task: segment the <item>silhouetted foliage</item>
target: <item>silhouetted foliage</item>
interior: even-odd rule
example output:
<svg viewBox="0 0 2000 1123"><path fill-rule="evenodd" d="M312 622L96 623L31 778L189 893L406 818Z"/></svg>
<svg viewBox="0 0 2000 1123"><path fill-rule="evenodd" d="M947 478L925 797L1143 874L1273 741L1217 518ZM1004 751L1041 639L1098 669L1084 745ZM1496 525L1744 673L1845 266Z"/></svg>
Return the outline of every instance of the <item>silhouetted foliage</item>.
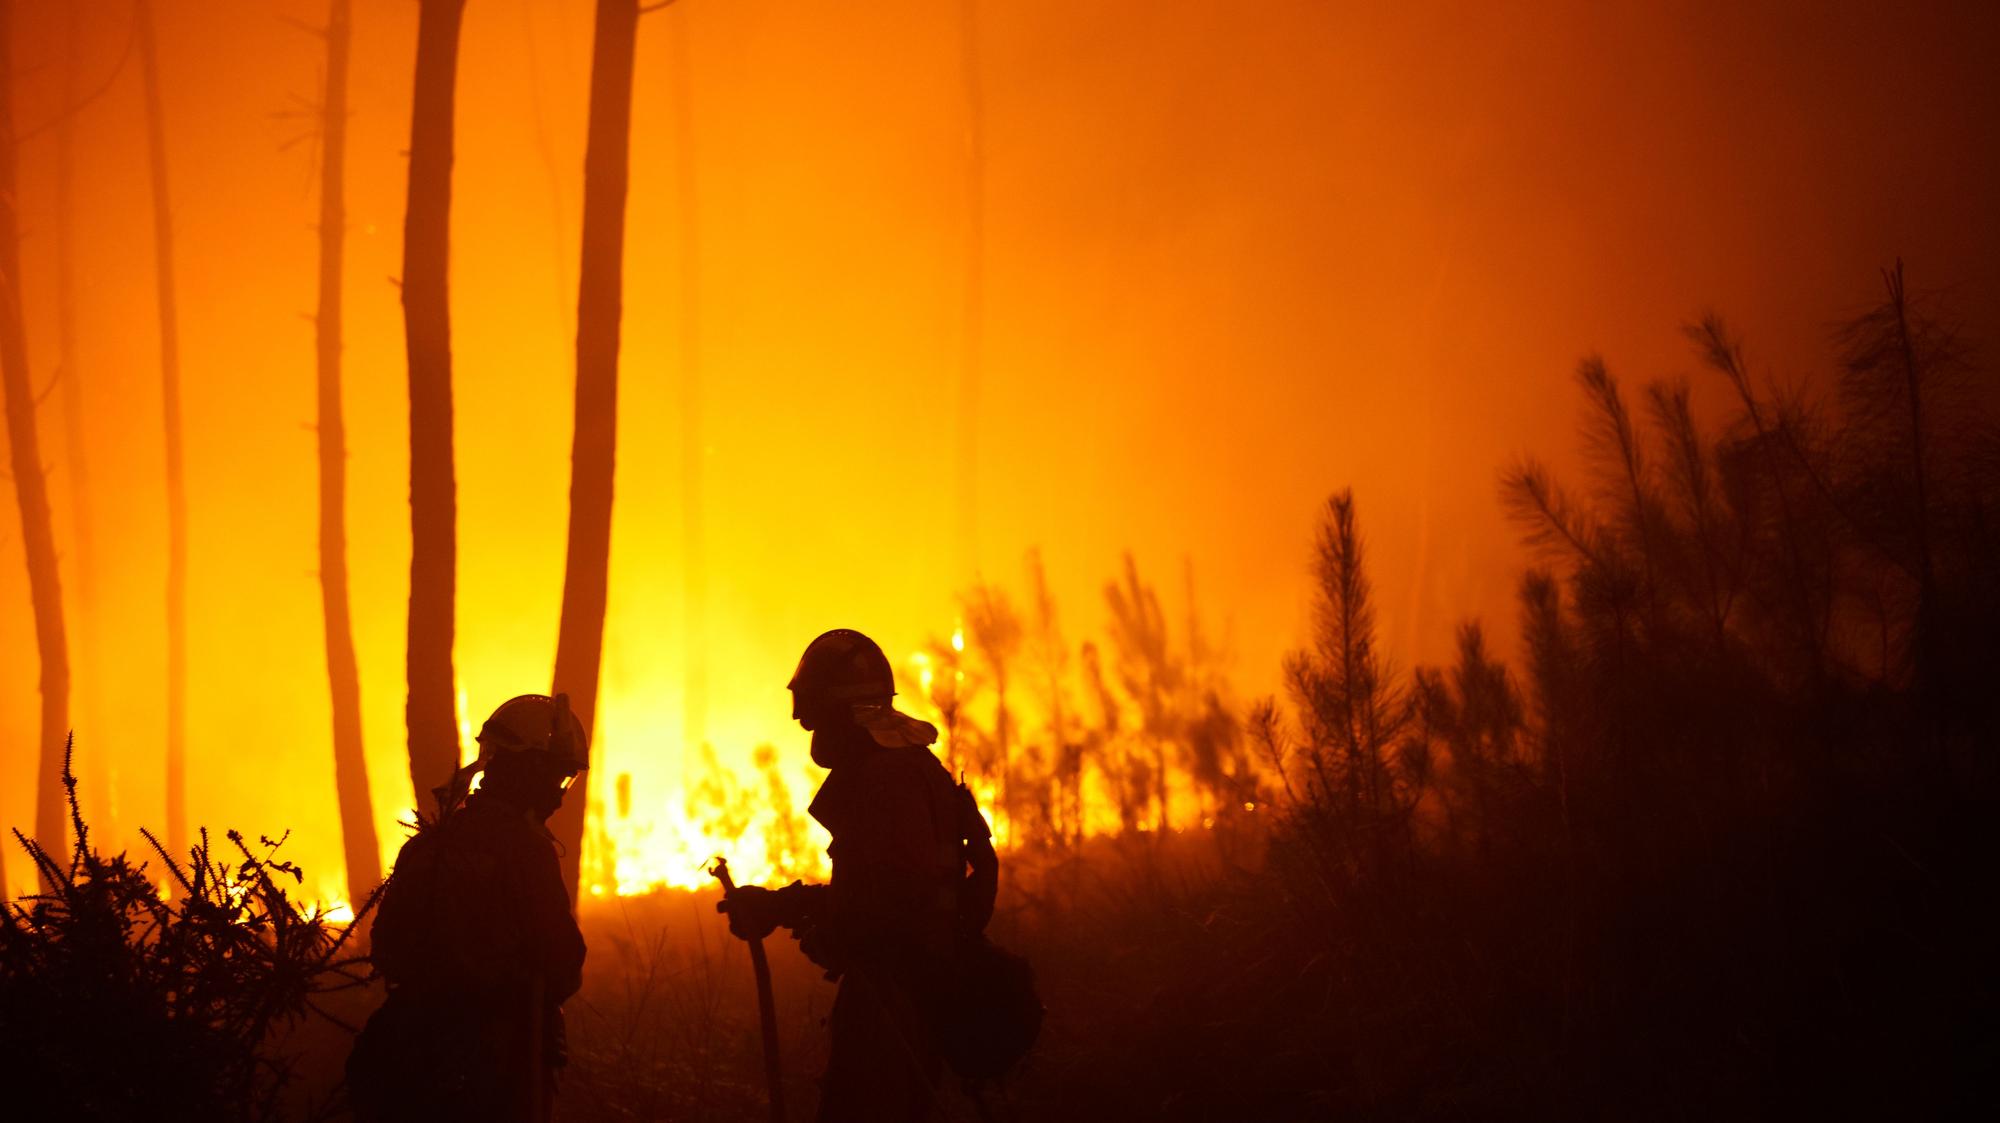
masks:
<svg viewBox="0 0 2000 1123"><path fill-rule="evenodd" d="M1024 1101L1068 1117L1700 1117L1803 1113L1916 1117L1990 1110L1999 927L1986 885L1996 864L1995 668L2000 662L2000 561L1992 539L2000 493L1992 386L1939 306L1908 292L1899 269L1886 273L1883 302L1837 331L1841 368L1822 381L1780 391L1755 374L1736 335L1715 315L1687 328L1696 353L1727 397L1721 414L1697 410L1695 385L1660 381L1631 399L1602 359L1580 364L1582 481L1526 459L1503 476L1503 497L1536 558L1520 582L1520 664L1510 669L1468 621L1451 666L1398 672L1378 642L1357 509L1345 491L1330 500L1315 544L1312 643L1285 663L1286 698L1211 710L1262 765L1239 773L1206 764L1189 678L1197 631L1170 638L1158 599L1131 568L1107 589L1110 642L1079 647L1080 706L1045 688L1124 837L1083 841L1060 868L1022 862L1037 844L1071 837L1018 796L1006 802L1019 830L1000 918L1080 1024L1058 1073L1030 1071ZM1226 792L1242 776L1258 813L1153 829L1163 790ZM978 732L992 704L970 626L966 655L950 669L955 723ZM1012 753L1011 791L1069 782L1025 746ZM1045 723L1010 702L1010 723L1030 742Z"/></svg>
<svg viewBox="0 0 2000 1123"><path fill-rule="evenodd" d="M1887 274L1884 302L1840 329L1843 366L1827 398L1761 387L1732 332L1713 315L1688 329L1700 359L1721 377L1737 406L1720 431L1703 431L1683 382L1649 386L1642 421L1601 359L1582 363L1584 485L1570 488L1533 460L1505 474L1502 494L1540 560L1521 585L1524 673L1519 684L1467 624L1453 670L1417 669L1405 686L1375 656L1350 500L1337 495L1321 533L1316 646L1287 665L1301 733L1295 746L1274 703L1254 711L1251 723L1285 783L1272 863L1293 903L1292 951L1273 954L1305 972L1282 985L1313 996L1277 1020L1306 1030L1348 1077L1334 1099L1396 1115L1511 1113L1640 1117L1811 1111L1928 1115L1989 1101L1995 979L1986 951L2000 931L1980 889L1993 868L1994 752L1992 668L2000 663L1990 401L1951 325L1905 291L1900 268Z"/></svg>
<svg viewBox="0 0 2000 1123"><path fill-rule="evenodd" d="M902 667L905 704L929 707L947 735L941 748L1002 822L1007 868L994 933L1032 957L1051 1012L1043 1046L1008 1092L1021 1118L1498 1118L1981 1117L1992 1113L2000 929L1991 900L1997 786L1993 672L2000 659L2000 557L1993 544L2000 466L1990 381L1947 319L1890 272L1882 305L1841 329L1842 368L1811 392L1770 388L1719 317L1687 332L1727 404L1701 409L1695 383L1659 382L1630 397L1602 360L1581 364L1582 479L1525 460L1503 476L1503 497L1535 555L1519 584L1520 640L1506 660L1478 622L1464 622L1448 666L1398 668L1378 636L1359 508L1346 491L1327 502L1310 556L1314 601L1308 644L1284 663L1284 696L1239 704L1193 608L1172 614L1132 559L1106 588L1104 635L1066 633L1036 556L1019 590L984 584L961 598L962 629ZM643 901L586 900L593 949L562 1117L761 1117L750 985L705 899L667 892ZM793 801L770 750L758 751L761 784L708 758L687 810L715 838L744 841L760 826L774 867L800 852ZM782 943L773 955L793 1081L816 1069L826 995L817 970ZM43 986L9 946L1 1017L36 1028L30 1048L53 1049L42 1016L16 1021L11 988ZM136 925L162 908L143 875L112 859L102 880L128 878Z"/></svg>
<svg viewBox="0 0 2000 1123"><path fill-rule="evenodd" d="M278 1045L279 1034L313 1010L318 996L366 982L366 962L347 948L357 924L335 925L320 910L289 897L285 882L301 882L301 869L277 856L284 839L260 838L254 848L235 830L218 849L204 831L184 862L174 858L147 832L167 882L157 886L146 864L95 852L76 800L76 780L65 765L63 779L76 840L66 862L14 832L48 888L0 908L0 1074L10 1108L38 1118L121 1121L137 1119L256 1120L282 1118L280 1097L291 1070Z"/></svg>
<svg viewBox="0 0 2000 1123"><path fill-rule="evenodd" d="M1316 546L1313 645L1286 660L1286 678L1298 710L1299 737L1294 745L1272 717L1260 724L1269 758L1289 791L1287 829L1297 845L1277 852L1308 858L1296 872L1319 880L1322 891L1343 896L1388 874L1391 864L1406 865L1412 843L1412 817L1428 781L1430 765L1424 741L1409 739L1417 713L1412 693L1377 650L1372 595L1352 494L1344 491L1331 498Z"/></svg>

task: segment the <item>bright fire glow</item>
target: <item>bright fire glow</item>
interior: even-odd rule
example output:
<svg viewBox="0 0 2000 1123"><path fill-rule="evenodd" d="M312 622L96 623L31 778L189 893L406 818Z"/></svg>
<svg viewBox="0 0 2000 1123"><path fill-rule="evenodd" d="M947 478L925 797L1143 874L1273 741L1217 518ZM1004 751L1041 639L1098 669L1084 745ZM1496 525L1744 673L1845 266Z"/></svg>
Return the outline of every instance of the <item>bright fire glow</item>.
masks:
<svg viewBox="0 0 2000 1123"><path fill-rule="evenodd" d="M476 759L479 751L468 709L466 692L461 684L455 692L455 713L459 747L459 763L462 768Z"/></svg>
<svg viewBox="0 0 2000 1123"><path fill-rule="evenodd" d="M352 905L346 898L345 886L340 878L322 876L317 879L317 907L325 918L337 923L345 923L354 920L354 911Z"/></svg>

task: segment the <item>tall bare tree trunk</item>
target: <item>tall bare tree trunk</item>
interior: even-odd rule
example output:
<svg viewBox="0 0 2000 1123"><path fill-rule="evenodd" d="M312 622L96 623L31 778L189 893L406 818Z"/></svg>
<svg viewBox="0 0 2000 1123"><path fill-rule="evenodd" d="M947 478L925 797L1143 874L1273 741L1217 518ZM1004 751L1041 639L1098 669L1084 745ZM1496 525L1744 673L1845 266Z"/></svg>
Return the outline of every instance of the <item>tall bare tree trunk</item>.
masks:
<svg viewBox="0 0 2000 1123"><path fill-rule="evenodd" d="M410 774L418 808L431 788L446 781L458 764L454 660L456 555L450 330L448 293L449 233L456 66L464 0L420 0L402 281L409 374L411 458L410 483L412 542L407 642L408 694L406 712Z"/></svg>
<svg viewBox="0 0 2000 1123"><path fill-rule="evenodd" d="M95 552L91 517L89 465L85 450L85 409L76 346L76 299L74 237L74 168L75 122L81 103L81 6L73 3L65 8L63 107L55 122L55 226L57 349L57 376L60 385L64 425L64 466L67 473L76 640L75 661L82 666L74 701L88 715L93 678L90 660L96 655ZM101 738L85 735L78 768L86 811L101 839L115 838L116 825L111 820L110 783Z"/></svg>
<svg viewBox="0 0 2000 1123"><path fill-rule="evenodd" d="M683 548L683 751L694 751L707 742L707 591L704 513L702 388L700 367L699 216L691 68L691 7L682 7L677 14L677 31L672 41L673 85L678 147L675 159L680 241L680 339Z"/></svg>
<svg viewBox="0 0 2000 1123"><path fill-rule="evenodd" d="M184 852L188 844L185 771L187 666L186 606L187 532L176 302L174 280L172 219L156 39L151 0L138 0L135 12L142 73L153 207L157 302L159 318L168 536L166 604L167 648L166 812L169 847L176 853Z"/></svg>
<svg viewBox="0 0 2000 1123"><path fill-rule="evenodd" d="M0 380L3 384L12 472L20 515L40 664L41 706L34 828L37 842L59 861L66 852L67 820L60 777L68 728L69 673L57 555L36 426L36 402L28 370L21 288L15 130L13 107L13 0L0 0Z"/></svg>
<svg viewBox="0 0 2000 1123"><path fill-rule="evenodd" d="M586 155L576 351L577 368L566 572L553 689L570 694L572 708L587 729L594 732L606 603L615 457L617 372L622 301L622 254L627 190L631 94L639 0L597 0ZM549 824L564 849L564 877L575 898L587 796L566 803Z"/></svg>
<svg viewBox="0 0 2000 1123"><path fill-rule="evenodd" d="M327 68L323 102L323 146L321 176L319 291L316 324L321 583L333 731L334 769L342 829L349 901L360 903L380 880L380 859L373 817L362 734L359 681L351 629L344 524L346 454L341 393L345 127L350 26L350 0L332 0L326 30Z"/></svg>

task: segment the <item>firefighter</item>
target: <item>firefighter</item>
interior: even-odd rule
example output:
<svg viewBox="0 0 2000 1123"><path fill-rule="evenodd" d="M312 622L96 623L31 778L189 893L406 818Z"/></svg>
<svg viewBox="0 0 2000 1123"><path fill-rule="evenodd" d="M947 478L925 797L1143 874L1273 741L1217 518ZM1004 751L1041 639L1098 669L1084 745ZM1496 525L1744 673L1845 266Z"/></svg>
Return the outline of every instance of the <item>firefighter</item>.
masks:
<svg viewBox="0 0 2000 1123"><path fill-rule="evenodd" d="M560 1004L579 988L585 949L560 872L556 843L544 825L587 760L585 734L563 696L522 695L500 705L479 731L479 757L438 791L438 814L402 846L373 927L372 959L388 985L388 997L358 1038L347 1068L358 1120L472 1119L540 1123L550 1118L555 1072L564 1061ZM463 795L476 774L478 788Z"/></svg>
<svg viewBox="0 0 2000 1123"><path fill-rule="evenodd" d="M959 950L978 939L993 911L999 871L987 824L966 787L956 783L930 750L938 735L933 725L895 711L892 668L880 648L860 632L843 629L823 633L808 646L790 683L794 719L812 735L811 759L829 771L808 810L831 834L831 884L737 889L720 906L737 936L762 938L780 924L795 931L805 953L841 983L829 1016L831 1046L818 1117L821 1123L861 1120L899 1123L929 1118L938 1103L944 1060L936 1034L951 992Z"/></svg>

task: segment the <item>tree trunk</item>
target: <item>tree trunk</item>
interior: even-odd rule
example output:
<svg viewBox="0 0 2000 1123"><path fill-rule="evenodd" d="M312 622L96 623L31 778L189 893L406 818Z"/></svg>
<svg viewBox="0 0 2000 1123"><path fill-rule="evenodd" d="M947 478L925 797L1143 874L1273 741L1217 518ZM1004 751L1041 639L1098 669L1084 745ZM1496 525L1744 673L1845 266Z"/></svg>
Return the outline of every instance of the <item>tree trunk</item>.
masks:
<svg viewBox="0 0 2000 1123"><path fill-rule="evenodd" d="M151 0L139 0L135 10L136 31L141 59L153 207L160 342L168 536L166 605L167 675L166 798L168 844L174 854L184 854L188 844L185 773L187 664L186 612L187 525L184 476L177 316L174 281L172 220L156 40Z"/></svg>
<svg viewBox="0 0 2000 1123"><path fill-rule="evenodd" d="M60 384L64 425L64 466L67 473L75 624L77 644L72 658L81 666L81 687L74 692L78 708L88 713L93 679L90 661L96 654L95 553L91 514L89 464L84 450L85 406L76 353L76 298L74 238L74 169L75 121L81 107L81 5L71 4L65 10L62 110L55 121L55 227L57 350L57 378ZM86 735L77 766L85 811L101 841L116 838L116 824L112 823L108 758L100 738Z"/></svg>
<svg viewBox="0 0 2000 1123"><path fill-rule="evenodd" d="M323 103L323 141L320 222L319 295L316 322L321 582L331 706L335 780L342 827L348 898L358 906L380 881L380 858L373 819L362 733L358 672L351 631L344 525L345 485L345 444L341 390L345 127L350 26L349 0L332 0L326 29L327 69Z"/></svg>
<svg viewBox="0 0 2000 1123"><path fill-rule="evenodd" d="M449 232L456 64L464 0L421 0L413 103L402 284L410 394L410 498L412 541L407 643L408 694L406 712L410 774L417 808L425 808L425 795L453 773L458 759L454 659L456 551L450 333L448 294Z"/></svg>
<svg viewBox="0 0 2000 1123"><path fill-rule="evenodd" d="M588 120L576 352L577 368L566 572L553 689L570 694L571 706L588 731L595 732L599 673L606 606L615 455L617 370L622 299L622 252L628 172L629 126L638 0L598 0ZM564 877L575 899L588 788L564 805L549 825L564 849Z"/></svg>
<svg viewBox="0 0 2000 1123"><path fill-rule="evenodd" d="M13 1L0 0L0 381L3 385L11 467L20 515L40 665L41 708L34 830L37 842L60 864L67 855L67 816L60 777L68 728L69 673L57 556L36 427L36 404L28 369L21 287L13 103Z"/></svg>

